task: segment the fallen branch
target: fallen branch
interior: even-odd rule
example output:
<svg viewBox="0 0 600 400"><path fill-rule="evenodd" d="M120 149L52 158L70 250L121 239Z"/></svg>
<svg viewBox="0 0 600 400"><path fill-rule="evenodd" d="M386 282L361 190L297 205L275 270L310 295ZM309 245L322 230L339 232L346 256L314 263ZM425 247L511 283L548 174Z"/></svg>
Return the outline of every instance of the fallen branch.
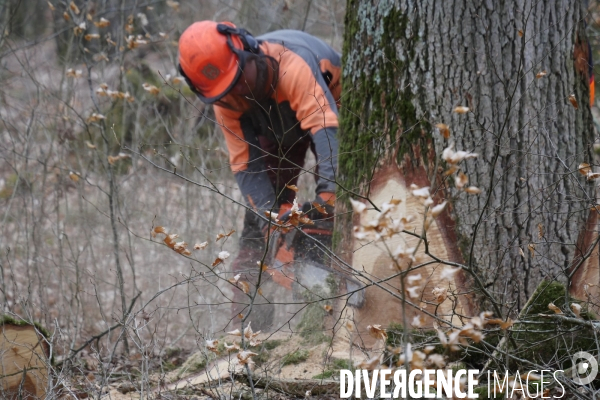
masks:
<svg viewBox="0 0 600 400"><path fill-rule="evenodd" d="M286 394L301 397L307 396L307 391L309 396L318 396L335 394L339 394L339 382L330 380L308 379L297 380L293 379L278 379L270 377L253 374L253 382L255 387L267 390L272 390ZM234 375L235 380L248 386L249 383L247 375L243 374Z"/></svg>

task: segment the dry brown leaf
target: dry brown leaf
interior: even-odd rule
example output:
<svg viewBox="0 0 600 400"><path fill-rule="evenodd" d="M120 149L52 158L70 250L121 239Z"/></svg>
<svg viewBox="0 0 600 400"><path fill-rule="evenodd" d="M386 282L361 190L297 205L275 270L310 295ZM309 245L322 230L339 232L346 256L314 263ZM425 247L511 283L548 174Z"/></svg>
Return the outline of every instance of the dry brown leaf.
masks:
<svg viewBox="0 0 600 400"><path fill-rule="evenodd" d="M590 172L592 171L590 165L586 163L580 163L578 167L578 169L579 173L585 176L586 175Z"/></svg>
<svg viewBox="0 0 600 400"><path fill-rule="evenodd" d="M235 336L240 336L241 338L242 334L241 331L238 329L236 329L236 330L228 332L227 333L227 334Z"/></svg>
<svg viewBox="0 0 600 400"><path fill-rule="evenodd" d="M328 215L328 214L326 210L323 206L316 202L313 202L312 204L320 213L324 215Z"/></svg>
<svg viewBox="0 0 600 400"><path fill-rule="evenodd" d="M587 180L595 180L599 178L600 178L600 173L596 172L589 172L587 175Z"/></svg>
<svg viewBox="0 0 600 400"><path fill-rule="evenodd" d="M524 36L524 32L522 30L518 30L518 32L517 32L519 37L523 37Z"/></svg>
<svg viewBox="0 0 600 400"><path fill-rule="evenodd" d="M439 123L435 125L439 130L441 135L446 139L448 139L450 136L450 130L448 125L443 123Z"/></svg>
<svg viewBox="0 0 600 400"><path fill-rule="evenodd" d="M528 250L530 251L532 259L533 258L535 257L535 244L531 243L529 244L528 245Z"/></svg>
<svg viewBox="0 0 600 400"><path fill-rule="evenodd" d="M547 71L546 70L542 70L544 71L541 71L536 74L536 78L539 79L547 75Z"/></svg>
<svg viewBox="0 0 600 400"><path fill-rule="evenodd" d="M240 363L241 364L245 365L246 364L253 364L253 362L251 359L251 357L259 355L256 353L254 353L250 351L243 351L239 353L238 352L237 357Z"/></svg>
<svg viewBox="0 0 600 400"><path fill-rule="evenodd" d="M179 2L170 0L167 0L166 3L166 4L176 12L180 11L179 10Z"/></svg>
<svg viewBox="0 0 600 400"><path fill-rule="evenodd" d="M562 314L564 313L560 310L561 309L552 303L549 303L548 306L548 308L554 312L556 314Z"/></svg>
<svg viewBox="0 0 600 400"><path fill-rule="evenodd" d="M206 345L207 349L217 354L219 354L218 350L217 349L218 344L218 340L214 339L215 340L206 340Z"/></svg>
<svg viewBox="0 0 600 400"><path fill-rule="evenodd" d="M519 247L518 250L519 248L519 252L522 258L525 258L525 255L522 249Z"/></svg>
<svg viewBox="0 0 600 400"><path fill-rule="evenodd" d="M304 215L301 215L298 220L299 222L300 223L310 225L314 225L314 221L313 221L309 218Z"/></svg>
<svg viewBox="0 0 600 400"><path fill-rule="evenodd" d="M481 193L482 191L478 187L472 186L470 186L466 188L465 187L464 191L469 194L473 194L477 195Z"/></svg>
<svg viewBox="0 0 600 400"><path fill-rule="evenodd" d="M460 114L464 114L469 112L469 108L464 106L459 106L455 108L454 107L454 112Z"/></svg>
<svg viewBox="0 0 600 400"><path fill-rule="evenodd" d="M214 267L222 263L223 261L223 259L217 257L210 266Z"/></svg>
<svg viewBox="0 0 600 400"><path fill-rule="evenodd" d="M80 78L82 75L82 71L80 70L75 70L72 68L70 68L66 70L66 75L67 77Z"/></svg>
<svg viewBox="0 0 600 400"><path fill-rule="evenodd" d="M442 213L445 208L447 204L447 201L442 202L442 203L435 206L430 210L431 214L434 218L438 216Z"/></svg>
<svg viewBox="0 0 600 400"><path fill-rule="evenodd" d="M160 233L163 234L168 235L167 229L165 227L161 226L155 226L152 232L153 236L155 236Z"/></svg>
<svg viewBox="0 0 600 400"><path fill-rule="evenodd" d="M295 185L286 185L287 188L295 192L298 192L299 190L297 186Z"/></svg>
<svg viewBox="0 0 600 400"><path fill-rule="evenodd" d="M49 1L47 3L50 10L53 11L55 10L55 8L53 4Z"/></svg>
<svg viewBox="0 0 600 400"><path fill-rule="evenodd" d="M159 94L160 90L160 89L153 85L147 83L143 83L142 85L144 89L153 95L155 95Z"/></svg>
<svg viewBox="0 0 600 400"><path fill-rule="evenodd" d="M439 304L443 302L447 297L447 289L436 287L432 290L433 297L434 296L437 303Z"/></svg>
<svg viewBox="0 0 600 400"><path fill-rule="evenodd" d="M330 313L332 310L333 309L331 305L324 305L323 307L326 312Z"/></svg>
<svg viewBox="0 0 600 400"><path fill-rule="evenodd" d="M166 245L172 249L173 249L176 243L175 240L180 236L177 234L169 234L171 235L167 235L163 240Z"/></svg>
<svg viewBox="0 0 600 400"><path fill-rule="evenodd" d="M571 303L570 306L571 309L574 314L579 318L581 318L581 313L582 307L580 304L576 303Z"/></svg>
<svg viewBox="0 0 600 400"><path fill-rule="evenodd" d="M72 181L76 182L80 181L78 180L80 179L78 174L73 172L69 172L69 177Z"/></svg>
<svg viewBox="0 0 600 400"><path fill-rule="evenodd" d="M246 294L248 294L250 290L250 287L248 282L244 281L239 281L237 284L238 287Z"/></svg>
<svg viewBox="0 0 600 400"><path fill-rule="evenodd" d="M70 21L71 18L69 14L65 11L63 14L63 19L64 17L65 21Z"/></svg>
<svg viewBox="0 0 600 400"><path fill-rule="evenodd" d="M102 17L99 21L95 22L94 23L95 26L99 28L104 28L109 26L110 25L110 21Z"/></svg>
<svg viewBox="0 0 600 400"><path fill-rule="evenodd" d="M241 276L241 274L238 274L236 275L232 278L228 279L229 282L233 284L237 284L237 283L239 280Z"/></svg>
<svg viewBox="0 0 600 400"><path fill-rule="evenodd" d="M104 115L96 113L93 113L88 117L87 122L88 123L97 122L106 118Z"/></svg>
<svg viewBox="0 0 600 400"><path fill-rule="evenodd" d="M196 243L194 246L194 250L201 250L207 247L208 243L209 242L205 242L207 241L200 243Z"/></svg>
<svg viewBox="0 0 600 400"><path fill-rule="evenodd" d="M453 174L458 171L459 167L456 165L451 165L451 166L448 170L444 171L443 176L448 176Z"/></svg>
<svg viewBox="0 0 600 400"><path fill-rule="evenodd" d="M514 325L514 321L510 318L509 318L506 320L499 324L501 329L504 330L505 330L513 326Z"/></svg>
<svg viewBox="0 0 600 400"><path fill-rule="evenodd" d="M260 262L262 261L257 261L257 266L258 264L261 268L261 272L262 270L263 272L268 270L268 268L269 268L267 264L263 263Z"/></svg>
<svg viewBox="0 0 600 400"><path fill-rule="evenodd" d="M381 357L377 356L365 361L362 361L357 367L357 368L369 370L370 371L375 369L379 366L380 362L380 358Z"/></svg>
<svg viewBox="0 0 600 400"><path fill-rule="evenodd" d="M236 232L233 228L231 231L225 234L221 233L218 234L216 238L216 241L218 241L222 238L231 236L232 234Z"/></svg>
<svg viewBox="0 0 600 400"><path fill-rule="evenodd" d="M464 187L468 182L468 177L461 171L456 178L455 183L456 188L461 189L465 188Z"/></svg>
<svg viewBox="0 0 600 400"><path fill-rule="evenodd" d="M91 149L96 149L96 146L90 142L89 141L85 141L86 146Z"/></svg>
<svg viewBox="0 0 600 400"><path fill-rule="evenodd" d="M574 94L570 94L568 99L575 109L578 109L578 103L576 98Z"/></svg>
<svg viewBox="0 0 600 400"><path fill-rule="evenodd" d="M76 4L72 1L71 2L69 6L72 11L77 15L79 15L80 11Z"/></svg>
<svg viewBox="0 0 600 400"><path fill-rule="evenodd" d="M181 242L176 242L174 246L173 245L173 250L181 254L182 253L186 250L187 246L187 243L183 241L179 241Z"/></svg>
<svg viewBox="0 0 600 400"><path fill-rule="evenodd" d="M98 34L86 34L84 37L84 38L86 41L90 41L94 39L99 39L100 37L100 35Z"/></svg>
<svg viewBox="0 0 600 400"><path fill-rule="evenodd" d="M369 325L368 324L367 329L370 334L377 339L381 339L383 340L387 339L387 334L384 329L381 328L381 325L377 324L378 325Z"/></svg>
<svg viewBox="0 0 600 400"><path fill-rule="evenodd" d="M238 351L240 350L240 348L238 344L234 342L232 345L228 345L227 342L224 342L224 345L225 349L227 352Z"/></svg>

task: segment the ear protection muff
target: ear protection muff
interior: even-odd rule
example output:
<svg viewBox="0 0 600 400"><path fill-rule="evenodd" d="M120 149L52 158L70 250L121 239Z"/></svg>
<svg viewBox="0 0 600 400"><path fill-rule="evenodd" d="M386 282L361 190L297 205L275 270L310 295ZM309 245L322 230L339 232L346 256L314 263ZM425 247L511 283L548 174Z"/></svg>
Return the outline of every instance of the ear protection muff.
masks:
<svg viewBox="0 0 600 400"><path fill-rule="evenodd" d="M250 52L254 54L260 54L259 41L254 38L247 30L240 28L234 28L228 25L224 24L217 24L217 31L222 34L227 35L237 35L240 39L244 47L244 50Z"/></svg>

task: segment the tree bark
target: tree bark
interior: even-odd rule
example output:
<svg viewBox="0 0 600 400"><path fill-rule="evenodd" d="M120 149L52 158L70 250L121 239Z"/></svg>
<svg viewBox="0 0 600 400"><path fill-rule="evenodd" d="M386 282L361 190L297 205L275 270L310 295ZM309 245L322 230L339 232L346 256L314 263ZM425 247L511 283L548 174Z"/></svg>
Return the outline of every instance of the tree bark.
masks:
<svg viewBox="0 0 600 400"><path fill-rule="evenodd" d="M565 283L576 256L586 253L584 238L591 205L595 204L595 184L578 173L579 162L592 163L593 130L589 102L588 48L582 3L562 0L481 1L455 0L443 2L382 1L348 0L344 52L343 98L339 163L340 199L349 197L346 189L367 197L372 196L375 183L388 179L390 168L396 168L405 192L413 184L430 187L436 204L446 199L451 205L435 220L443 238L444 259L465 266L454 285L462 291L476 290L471 303L463 296L462 307L469 314L483 309L516 315L542 279L557 279ZM347 202L339 201L335 243L337 252L360 269L352 255L357 248L351 227L358 222ZM472 185L483 191L473 196L455 188L455 175L443 176L449 166L440 156L452 141L456 149L479 153L478 157L459 164ZM440 122L449 125L452 136L445 140L436 127ZM458 106L469 107L467 114L452 112ZM579 102L576 109L569 100L570 94Z"/></svg>

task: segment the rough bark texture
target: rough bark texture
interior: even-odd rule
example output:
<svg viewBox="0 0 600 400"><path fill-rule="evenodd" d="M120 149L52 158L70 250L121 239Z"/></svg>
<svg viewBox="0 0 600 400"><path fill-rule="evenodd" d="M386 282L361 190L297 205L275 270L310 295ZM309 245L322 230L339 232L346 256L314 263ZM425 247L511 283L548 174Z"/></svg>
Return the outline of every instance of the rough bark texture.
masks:
<svg viewBox="0 0 600 400"><path fill-rule="evenodd" d="M544 276L566 281L566 272L576 256L578 238L585 228L590 206L595 203L594 186L577 173L579 162L591 162L591 145L594 141L589 107L587 53L582 4L565 0L480 1L370 1L348 0L344 54L344 89L339 174L344 188L368 195L371 182L383 165L397 163L405 178L421 168L438 194L450 200L452 218L461 260L481 277L482 282L502 306L518 311ZM456 149L478 152L479 158L460 163L471 184L484 190L479 196L457 191L453 181L439 174L448 166L440 158L442 150L453 140ZM341 216L337 221L337 250L350 262L352 249L352 217L340 203ZM453 134L448 142L436 131L435 123L448 123ZM467 114L452 113L456 106L470 107ZM580 107L575 109L568 99L573 93ZM537 79L536 74L545 70L547 75Z"/></svg>

